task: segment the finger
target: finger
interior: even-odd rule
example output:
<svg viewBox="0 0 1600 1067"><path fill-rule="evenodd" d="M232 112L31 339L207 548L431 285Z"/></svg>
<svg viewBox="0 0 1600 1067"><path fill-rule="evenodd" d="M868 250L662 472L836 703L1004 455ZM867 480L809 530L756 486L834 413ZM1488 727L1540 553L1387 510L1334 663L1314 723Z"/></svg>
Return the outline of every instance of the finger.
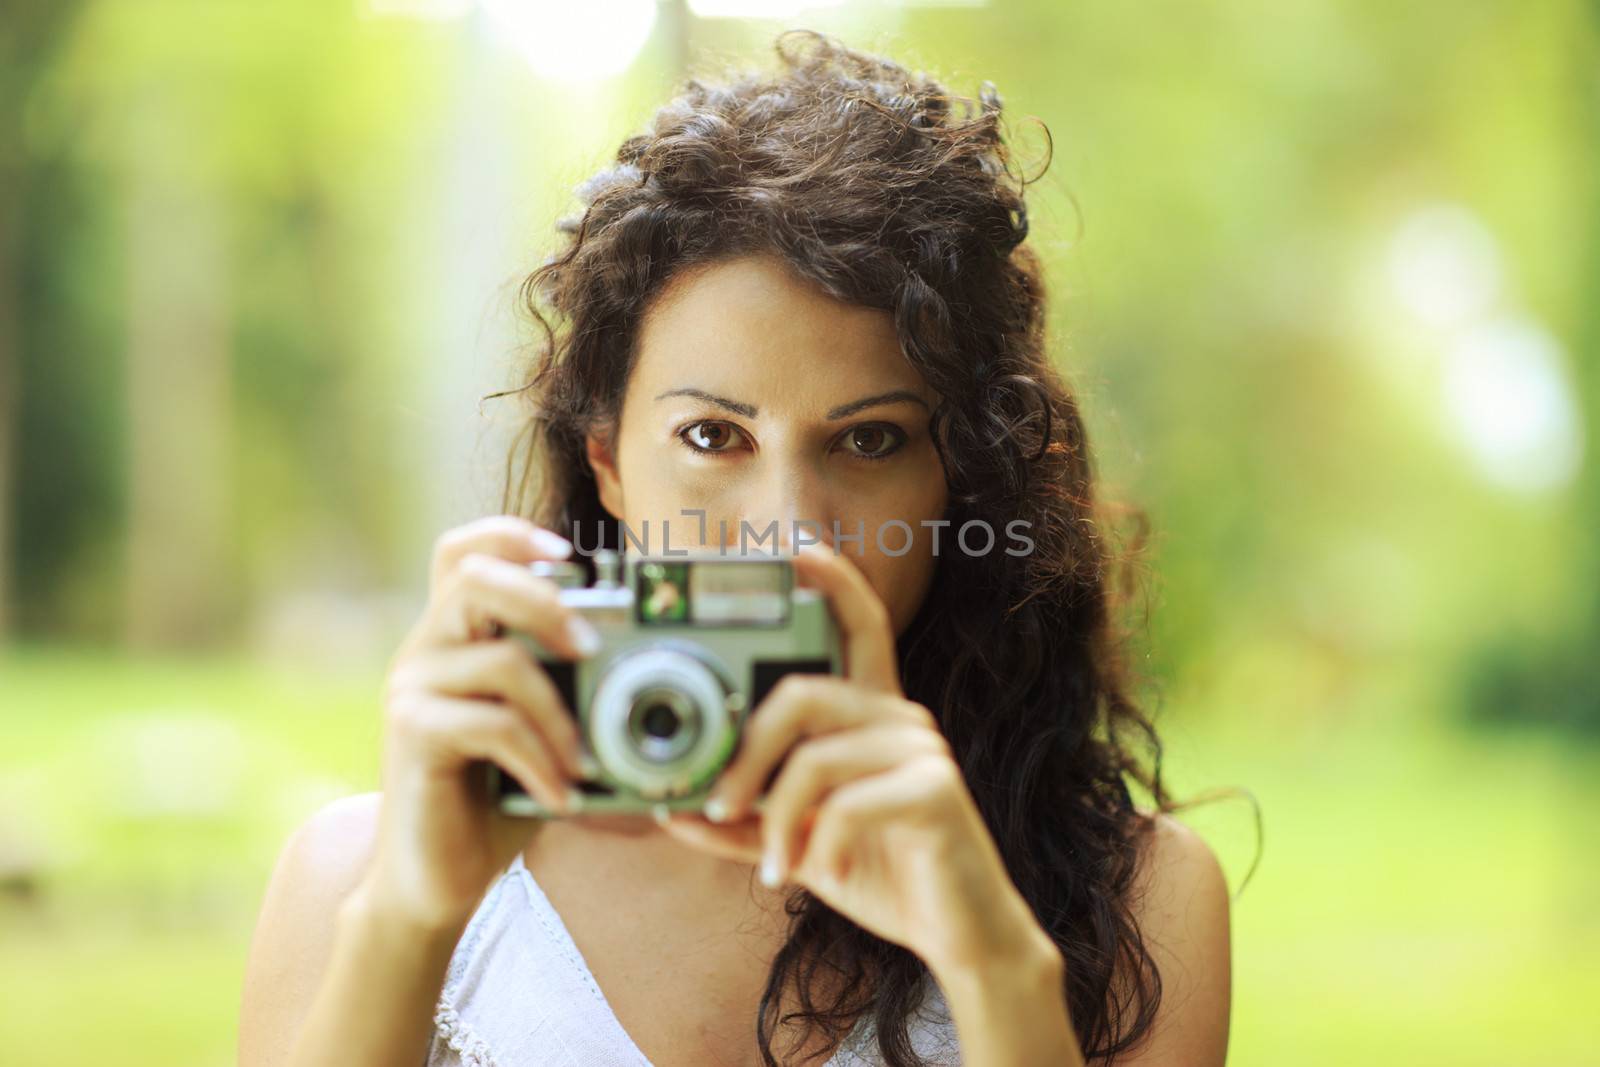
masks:
<svg viewBox="0 0 1600 1067"><path fill-rule="evenodd" d="M481 518L446 531L435 541L430 570L430 590L441 591L449 575L467 554L478 552L525 564L540 560L560 560L570 556L573 546L567 538L515 515L496 515Z"/></svg>
<svg viewBox="0 0 1600 1067"><path fill-rule="evenodd" d="M858 567L845 557L822 545L805 545L793 558L796 575L821 591L827 598L841 632L848 678L869 688L896 693L901 692L894 640L888 609Z"/></svg>
<svg viewBox="0 0 1600 1067"><path fill-rule="evenodd" d="M579 659L598 650L600 638L591 625L561 599L559 586L548 579L536 576L525 566L482 553L469 553L459 561L440 599L429 609L423 629L423 643L443 646L480 640L492 632L491 622L528 634L553 654Z"/></svg>
<svg viewBox="0 0 1600 1067"><path fill-rule="evenodd" d="M553 810L568 810L571 790L529 723L512 709L494 702L420 693L391 702L390 725L396 742L420 752L425 771L458 770L474 759L490 760L514 777L531 794Z"/></svg>
<svg viewBox="0 0 1600 1067"><path fill-rule="evenodd" d="M783 677L746 720L736 751L713 788L707 811L730 819L742 816L791 747L804 738L877 721L887 714L882 694L837 677L825 675L793 674Z"/></svg>
<svg viewBox="0 0 1600 1067"><path fill-rule="evenodd" d="M657 820L666 832L691 847L725 859L755 865L761 856L760 828L756 822L752 822L731 826L720 826L709 823L698 813L673 812L664 820Z"/></svg>
<svg viewBox="0 0 1600 1067"><path fill-rule="evenodd" d="M937 753L945 747L941 738L924 729L900 724L891 724L841 731L800 743L792 750L767 797L760 824L765 872L778 882L785 878L804 849L803 833L808 816L835 789L849 782L896 767L910 757Z"/></svg>
<svg viewBox="0 0 1600 1067"><path fill-rule="evenodd" d="M942 818L942 807L932 803L945 787L948 773L960 774L946 757L918 757L902 762L890 769L848 782L831 791L816 812L802 850L792 869L799 879L826 885L842 883L868 852L860 847L866 836L888 822Z"/></svg>
<svg viewBox="0 0 1600 1067"><path fill-rule="evenodd" d="M574 779L583 775L580 764L581 742L578 729L557 688L521 642L511 639L475 642L425 653L406 671L407 681L447 696L498 697L523 714Z"/></svg>

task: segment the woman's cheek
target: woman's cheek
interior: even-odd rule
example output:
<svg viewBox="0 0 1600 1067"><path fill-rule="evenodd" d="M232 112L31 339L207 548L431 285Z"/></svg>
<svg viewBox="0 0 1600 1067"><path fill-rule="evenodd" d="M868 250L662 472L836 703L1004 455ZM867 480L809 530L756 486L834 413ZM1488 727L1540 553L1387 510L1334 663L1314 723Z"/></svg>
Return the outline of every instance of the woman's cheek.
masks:
<svg viewBox="0 0 1600 1067"><path fill-rule="evenodd" d="M737 529L736 511L729 508L730 489L728 476L717 471L695 466L692 455L682 460L668 453L639 465L633 477L624 476L624 483L630 487L627 500L631 523L638 525L648 518L651 530L659 530L667 522L673 547L693 545L701 535L701 519L698 513L704 513L706 543L716 543L718 518L726 518L730 527Z"/></svg>
<svg viewBox="0 0 1600 1067"><path fill-rule="evenodd" d="M921 605L935 561L924 547L914 545L912 551L896 556L878 551L869 539L863 555L858 556L854 545L846 545L843 552L863 573L890 613L893 632L898 637ZM890 531L885 539L900 537L899 531Z"/></svg>

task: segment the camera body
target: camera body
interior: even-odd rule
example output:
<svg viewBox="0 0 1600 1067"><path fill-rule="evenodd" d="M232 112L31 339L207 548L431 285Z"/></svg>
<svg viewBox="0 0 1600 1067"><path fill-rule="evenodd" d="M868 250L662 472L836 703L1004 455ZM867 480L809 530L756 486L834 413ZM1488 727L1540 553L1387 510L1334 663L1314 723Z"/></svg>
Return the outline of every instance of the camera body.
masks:
<svg viewBox="0 0 1600 1067"><path fill-rule="evenodd" d="M596 655L575 661L557 657L526 633L510 629L506 635L523 642L549 675L578 725L582 748L598 772L577 785L584 794L583 812L643 814L656 810L698 809L735 751L746 720L780 678L789 673L840 674L842 665L838 630L821 591L796 587L789 557L700 551L625 558L606 550L594 554L596 578L589 586L580 563L533 563L533 570L562 586L561 598L597 629L603 642ZM513 777L491 764L491 788L501 811L514 815L554 817L559 815L528 794Z"/></svg>

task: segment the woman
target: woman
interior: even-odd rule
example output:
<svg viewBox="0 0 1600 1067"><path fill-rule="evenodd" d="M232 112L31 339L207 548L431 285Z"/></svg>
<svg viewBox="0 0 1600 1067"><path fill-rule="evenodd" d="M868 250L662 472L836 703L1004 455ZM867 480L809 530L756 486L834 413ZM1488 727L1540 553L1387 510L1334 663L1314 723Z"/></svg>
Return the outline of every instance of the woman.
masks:
<svg viewBox="0 0 1600 1067"><path fill-rule="evenodd" d="M429 605L390 664L381 792L330 804L292 835L268 891L251 956L240 1030L243 1067L324 1064L892 1064L1222 1064L1229 1007L1228 894L1214 855L1171 816L1153 731L1128 696L1114 618L1113 565L1079 412L1043 348L1044 295L991 86L963 116L936 82L808 31L779 36L780 72L688 86L581 191L587 205L562 254L532 273L524 292L545 333L525 387L528 434L514 451L503 514L449 531L435 547ZM528 564L619 545L620 528L672 527L673 544L715 544L776 519L801 581L824 593L845 640L845 675L786 677L757 709L705 812L654 819L582 814L567 798L583 771L578 735L550 681L501 628L526 630L561 657L591 655L594 635ZM475 770L493 759L565 818L529 821L494 813ZM1152 811L1137 808L1124 781L1130 776L1154 798ZM1136 736L1155 752L1153 773L1131 751ZM567 328L550 329L539 305L552 306Z"/></svg>

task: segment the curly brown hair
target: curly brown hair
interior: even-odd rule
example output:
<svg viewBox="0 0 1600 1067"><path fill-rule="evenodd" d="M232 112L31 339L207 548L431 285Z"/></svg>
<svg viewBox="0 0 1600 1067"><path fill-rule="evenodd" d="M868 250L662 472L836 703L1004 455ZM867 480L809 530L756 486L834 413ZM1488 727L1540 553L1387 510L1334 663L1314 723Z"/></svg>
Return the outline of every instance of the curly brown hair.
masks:
<svg viewBox="0 0 1600 1067"><path fill-rule="evenodd" d="M1029 246L1024 180L1001 131L1002 98L986 80L977 100L953 95L937 81L813 31L789 30L776 37L779 72L737 71L713 82L695 77L578 192L586 210L559 222L565 246L524 280L520 298L542 331L518 390L529 407L506 469L504 509L558 530L599 528L603 547L619 548L617 523L603 510L585 452L585 434L617 419L646 307L677 271L745 253L775 253L836 298L891 312L904 354L941 398L930 423L949 481L949 522L1026 520L1036 547L1028 556L943 554L923 605L897 642L905 693L934 712L1019 891L1064 954L1067 1003L1085 1056L1113 1059L1147 1034L1161 999L1161 980L1131 910L1140 840L1154 819L1135 805L1127 780L1144 788L1158 812L1178 808L1161 782L1161 742L1134 699L1121 609L1132 596L1146 528L1143 512L1097 501L1085 429L1075 398L1046 353L1041 262ZM788 905L789 937L772 964L757 1021L759 1045L769 1066L776 1027L798 1021L804 1041L818 1026L834 1044L869 1010L884 1061L893 1067L917 1065L907 1026L930 975L915 954L870 934L801 889ZM811 985L819 966L841 979L839 995L819 1005ZM1133 516L1134 536L1117 543L1118 518ZM790 982L800 1011L780 1013Z"/></svg>

